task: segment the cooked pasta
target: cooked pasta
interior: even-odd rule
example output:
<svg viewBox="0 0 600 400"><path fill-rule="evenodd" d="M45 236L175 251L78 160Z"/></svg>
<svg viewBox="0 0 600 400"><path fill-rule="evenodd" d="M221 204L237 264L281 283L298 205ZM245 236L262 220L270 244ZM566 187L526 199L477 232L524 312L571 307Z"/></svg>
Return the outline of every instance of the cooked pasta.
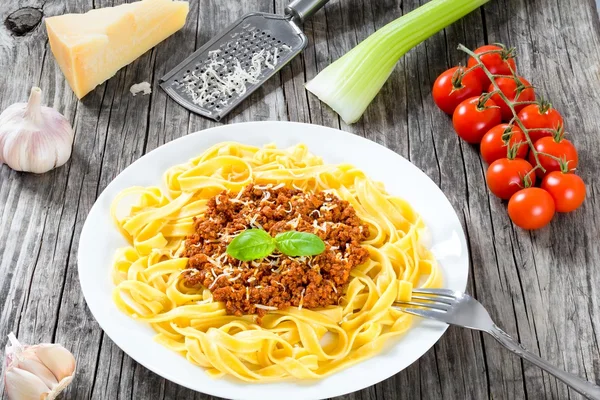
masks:
<svg viewBox="0 0 600 400"><path fill-rule="evenodd" d="M374 355L381 350L385 341L406 332L411 327L411 317L392 307L395 300L408 300L413 287L440 287L442 276L433 255L423 244L426 228L419 216L406 201L386 193L382 184L371 180L360 170L348 164L331 165L309 152L306 146L298 145L288 149L279 149L272 145L261 148L226 141L214 146L189 162L169 168L164 175L164 187L132 187L121 192L114 200L111 212L116 225L130 245L118 251L112 269L115 304L127 315L151 325L156 332L156 341L187 358L191 363L203 367L213 377L230 375L249 382L276 381L286 379L316 379L324 377ZM209 287L187 287L182 278L188 268L188 258L182 257L187 237L194 232L194 218L204 215L210 199L224 192L237 193L250 184L284 186L310 193L324 191L348 202L362 222L369 227L369 236L360 245L369 252L367 261L353 268L338 304L312 309L300 306L269 310L259 321L255 315L233 315L227 311L224 303L215 300ZM134 204L123 213L123 205L130 202L135 196Z"/></svg>

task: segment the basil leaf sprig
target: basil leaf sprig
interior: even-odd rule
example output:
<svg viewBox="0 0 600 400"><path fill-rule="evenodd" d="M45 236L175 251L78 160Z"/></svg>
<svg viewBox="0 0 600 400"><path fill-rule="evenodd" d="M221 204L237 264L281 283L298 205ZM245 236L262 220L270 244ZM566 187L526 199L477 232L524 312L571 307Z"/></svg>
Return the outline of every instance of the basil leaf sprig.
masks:
<svg viewBox="0 0 600 400"><path fill-rule="evenodd" d="M265 257L272 253L275 250L276 246L275 240L264 230L260 229L247 229L238 235L231 241L227 247L227 254L236 259L243 261L249 261Z"/></svg>
<svg viewBox="0 0 600 400"><path fill-rule="evenodd" d="M325 249L325 243L317 235L310 233L294 231L289 231L278 234L275 238L276 248L283 254L290 256L311 256L321 254Z"/></svg>
<svg viewBox="0 0 600 400"><path fill-rule="evenodd" d="M278 234L275 238L271 237L265 230L259 229L247 229L234 238L227 247L227 254L238 260L245 261L250 261L263 258L269 255L276 249L286 255L294 257L299 256L311 256L321 254L325 249L325 243L317 235L310 233L294 231L289 231Z"/></svg>

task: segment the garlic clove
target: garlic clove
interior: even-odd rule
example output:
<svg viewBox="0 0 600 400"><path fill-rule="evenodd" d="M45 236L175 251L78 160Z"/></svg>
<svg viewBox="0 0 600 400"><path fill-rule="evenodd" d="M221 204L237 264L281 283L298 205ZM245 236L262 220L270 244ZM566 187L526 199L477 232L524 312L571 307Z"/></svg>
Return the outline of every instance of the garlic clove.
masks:
<svg viewBox="0 0 600 400"><path fill-rule="evenodd" d="M58 385L59 380L55 376L44 364L35 358L26 357L18 362L18 368L22 369L33 374L39 378L48 388L52 388Z"/></svg>
<svg viewBox="0 0 600 400"><path fill-rule="evenodd" d="M75 371L76 363L75 359L69 351L59 344L43 344L32 346L21 344L12 332L8 336L10 341L6 347L5 374L6 387L9 400L52 400L71 383Z"/></svg>
<svg viewBox="0 0 600 400"><path fill-rule="evenodd" d="M42 344L35 347L35 354L39 359L56 378L57 381L61 381L65 378L73 375L76 367L76 362L73 354L59 344Z"/></svg>
<svg viewBox="0 0 600 400"><path fill-rule="evenodd" d="M68 376L61 380L55 388L49 393L45 399L46 400L54 400L71 382L73 378L73 376Z"/></svg>
<svg viewBox="0 0 600 400"><path fill-rule="evenodd" d="M19 368L9 368L5 374L5 386L9 399L14 400L38 400L43 399L50 390L42 380L32 373Z"/></svg>

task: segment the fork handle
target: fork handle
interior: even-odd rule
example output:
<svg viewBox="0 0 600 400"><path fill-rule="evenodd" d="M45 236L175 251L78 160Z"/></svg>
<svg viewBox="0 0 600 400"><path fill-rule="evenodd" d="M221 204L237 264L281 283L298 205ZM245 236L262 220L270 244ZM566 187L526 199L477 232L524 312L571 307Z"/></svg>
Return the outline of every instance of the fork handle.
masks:
<svg viewBox="0 0 600 400"><path fill-rule="evenodd" d="M512 352L536 365L557 378L587 398L594 400L600 400L600 387L577 376L557 368L541 358L525 349L523 346L494 324L493 327L487 332L497 340L501 344Z"/></svg>
<svg viewBox="0 0 600 400"><path fill-rule="evenodd" d="M295 22L302 23L323 7L329 0L293 0L285 9L285 14L291 16Z"/></svg>

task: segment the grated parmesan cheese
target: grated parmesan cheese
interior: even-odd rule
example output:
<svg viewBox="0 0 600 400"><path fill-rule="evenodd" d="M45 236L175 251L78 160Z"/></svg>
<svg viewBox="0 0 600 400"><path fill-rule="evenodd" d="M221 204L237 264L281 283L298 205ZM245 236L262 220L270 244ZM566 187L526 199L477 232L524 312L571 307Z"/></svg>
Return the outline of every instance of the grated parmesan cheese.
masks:
<svg viewBox="0 0 600 400"><path fill-rule="evenodd" d="M259 215L257 214L256 214L250 219L249 224L249 225L256 228L263 229L262 225L256 221Z"/></svg>
<svg viewBox="0 0 600 400"><path fill-rule="evenodd" d="M277 270L272 268L271 271L272 272L276 274L282 273L281 272L285 266L284 264L279 265L281 266L275 265L273 266L278 266Z"/></svg>
<svg viewBox="0 0 600 400"><path fill-rule="evenodd" d="M321 209L324 209L326 211L330 211L336 208L337 208L337 204L330 205L326 204L323 204L321 207Z"/></svg>
<svg viewBox="0 0 600 400"><path fill-rule="evenodd" d="M301 298L299 303L298 310L301 310L303 306L303 302L305 291L306 290L304 287L301 293Z"/></svg>
<svg viewBox="0 0 600 400"><path fill-rule="evenodd" d="M285 212L289 214L290 213L293 211L293 206L291 202L292 201L288 202L288 203L290 207L290 209L288 210L284 210Z"/></svg>
<svg viewBox="0 0 600 400"><path fill-rule="evenodd" d="M151 93L151 87L150 83L144 81L144 82L139 83L135 84L130 87L130 92L131 92L133 96L141 92L144 96Z"/></svg>
<svg viewBox="0 0 600 400"><path fill-rule="evenodd" d="M227 257L229 255L226 253L227 252L223 253L216 258L216 262L217 261L221 263L223 263Z"/></svg>
<svg viewBox="0 0 600 400"><path fill-rule="evenodd" d="M209 256L206 256L207 260L213 265L215 265L215 266L220 268L222 266L219 263Z"/></svg>
<svg viewBox="0 0 600 400"><path fill-rule="evenodd" d="M283 289L285 292L286 290L286 289L285 285L284 285L278 281L275 281L275 285L276 284L284 288Z"/></svg>
<svg viewBox="0 0 600 400"><path fill-rule="evenodd" d="M288 223L293 229L297 229L299 222L300 224L301 216L299 213L296 218L293 220L288 222Z"/></svg>
<svg viewBox="0 0 600 400"><path fill-rule="evenodd" d="M209 290L212 289L217 282L221 277L228 277L229 275L230 274L224 272L216 276L216 277L213 281L209 286L208 288Z"/></svg>
<svg viewBox="0 0 600 400"><path fill-rule="evenodd" d="M252 187L256 189L263 190L270 189L272 186L272 184L268 184L264 185L255 185Z"/></svg>
<svg viewBox="0 0 600 400"><path fill-rule="evenodd" d="M323 222L322 226L318 225L318 224L317 220L313 220L313 228L317 230L322 230L323 232L327 232L327 227L326 229L327 221Z"/></svg>
<svg viewBox="0 0 600 400"><path fill-rule="evenodd" d="M273 311L277 310L277 307L263 305L259 304L255 304L255 307L261 309L266 310Z"/></svg>
<svg viewBox="0 0 600 400"><path fill-rule="evenodd" d="M336 294L338 293L334 283L330 280L327 281L331 284L331 285L333 289Z"/></svg>
<svg viewBox="0 0 600 400"><path fill-rule="evenodd" d="M200 106L212 105L216 102L223 106L228 105L228 99L235 94L240 97L247 93L247 84L257 84L265 68L274 70L279 60L279 48L275 47L272 51L263 49L253 55L245 69L239 59L233 57L228 66L224 58L220 57L221 50L213 50L208 52L208 64L204 66L202 72L198 75L195 70L187 73L179 84L180 88L191 97L192 102ZM282 49L289 51L292 49L287 46L283 45Z"/></svg>
<svg viewBox="0 0 600 400"><path fill-rule="evenodd" d="M268 201L270 199L271 193L272 192L266 191L263 196L261 200L261 202Z"/></svg>

